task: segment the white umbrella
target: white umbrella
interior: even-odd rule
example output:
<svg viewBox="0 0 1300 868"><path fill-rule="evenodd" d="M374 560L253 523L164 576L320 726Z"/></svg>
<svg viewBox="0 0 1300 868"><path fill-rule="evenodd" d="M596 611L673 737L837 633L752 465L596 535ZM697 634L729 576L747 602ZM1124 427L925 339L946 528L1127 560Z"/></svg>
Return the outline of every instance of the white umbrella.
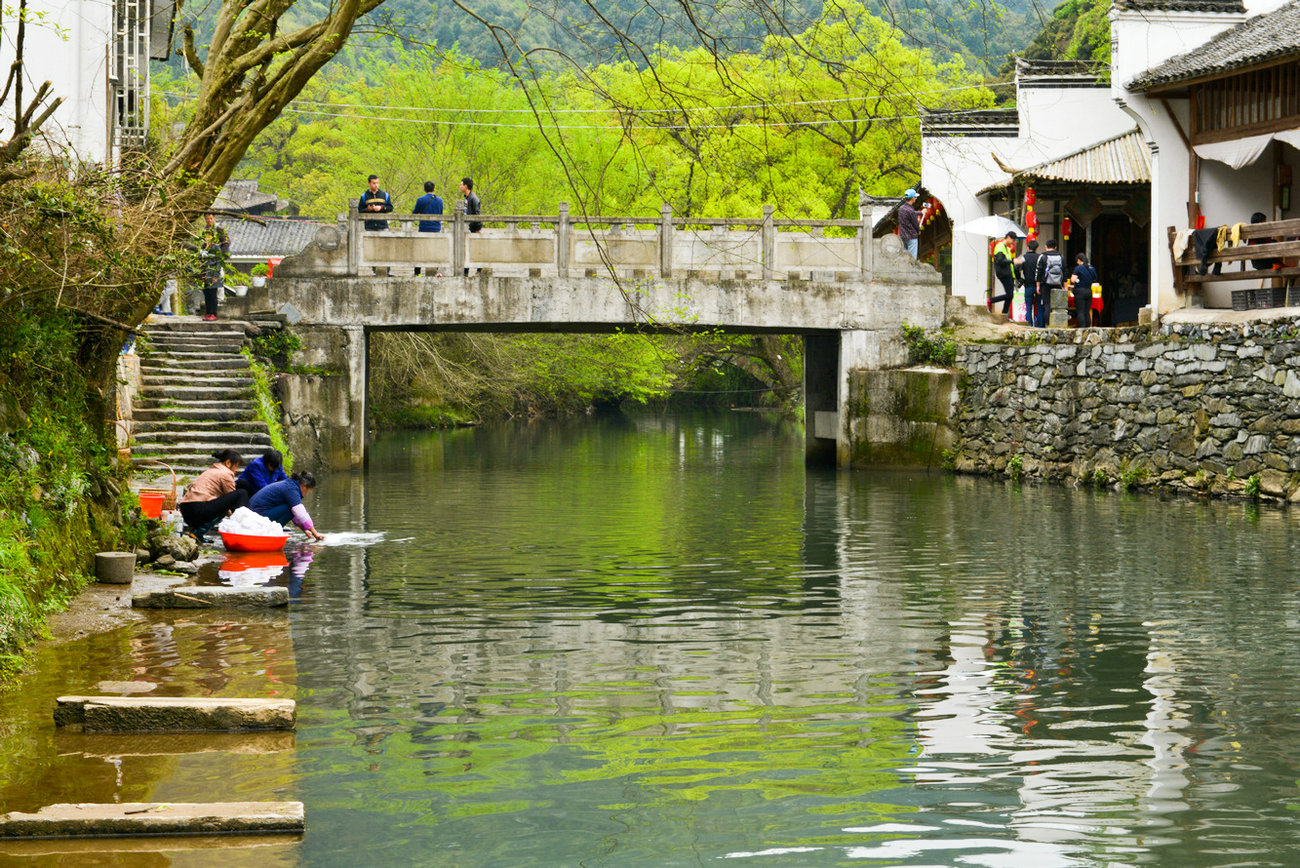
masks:
<svg viewBox="0 0 1300 868"><path fill-rule="evenodd" d="M1024 237L1028 234L1008 218L998 215L990 215L970 221L956 228L958 231L990 237L1003 237L1010 231L1020 237Z"/></svg>

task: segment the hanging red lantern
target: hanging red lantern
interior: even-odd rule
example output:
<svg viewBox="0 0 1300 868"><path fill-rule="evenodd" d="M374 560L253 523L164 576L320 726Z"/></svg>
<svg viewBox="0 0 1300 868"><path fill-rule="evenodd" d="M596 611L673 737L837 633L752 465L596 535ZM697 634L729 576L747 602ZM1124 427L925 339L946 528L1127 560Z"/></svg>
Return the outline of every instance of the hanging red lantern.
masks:
<svg viewBox="0 0 1300 868"><path fill-rule="evenodd" d="M1038 234L1038 220L1035 212L1036 194L1033 188L1029 187L1025 191L1024 199L1026 211L1026 226L1029 239L1036 239Z"/></svg>
<svg viewBox="0 0 1300 868"><path fill-rule="evenodd" d="M1072 229L1072 220L1069 216L1063 218L1061 225L1063 240L1068 241L1070 237Z"/></svg>

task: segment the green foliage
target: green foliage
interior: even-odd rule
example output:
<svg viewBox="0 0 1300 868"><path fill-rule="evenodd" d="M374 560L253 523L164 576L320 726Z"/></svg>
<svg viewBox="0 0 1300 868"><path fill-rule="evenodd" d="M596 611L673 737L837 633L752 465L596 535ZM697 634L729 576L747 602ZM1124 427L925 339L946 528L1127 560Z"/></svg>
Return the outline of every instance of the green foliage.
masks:
<svg viewBox="0 0 1300 868"><path fill-rule="evenodd" d="M293 354L302 349L302 343L297 334L288 329L266 330L251 340L253 356L267 360L275 369L288 370Z"/></svg>
<svg viewBox="0 0 1300 868"><path fill-rule="evenodd" d="M1127 465L1121 470L1118 481L1122 489L1127 491L1133 489L1146 479L1147 475L1147 471L1145 467L1125 464Z"/></svg>
<svg viewBox="0 0 1300 868"><path fill-rule="evenodd" d="M283 466L286 473L292 472L293 457L288 447L281 420L280 404L275 398L270 369L255 358L253 348L245 347L240 351L248 358L254 381L254 401L256 417L266 423L273 448L283 455ZM286 330L269 334L288 334L295 340L299 340Z"/></svg>
<svg viewBox="0 0 1300 868"><path fill-rule="evenodd" d="M267 264L259 262L252 267L249 272L250 276L255 277L266 277L269 273L269 268Z"/></svg>
<svg viewBox="0 0 1300 868"><path fill-rule="evenodd" d="M1254 500L1259 498L1261 493L1261 478L1257 473L1249 477L1246 481L1244 491L1246 496Z"/></svg>
<svg viewBox="0 0 1300 868"><path fill-rule="evenodd" d="M954 472L956 468L957 454L955 450L946 447L941 454L941 465L943 469Z"/></svg>
<svg viewBox="0 0 1300 868"><path fill-rule="evenodd" d="M951 368L956 362L957 345L951 329L941 329L932 334L922 327L902 324L903 339L908 348L910 364L934 364Z"/></svg>
<svg viewBox="0 0 1300 868"><path fill-rule="evenodd" d="M1022 454L1018 453L1011 457L1008 461L1006 469L1007 475L1014 481L1018 481L1022 478L1024 471Z"/></svg>
<svg viewBox="0 0 1300 868"><path fill-rule="evenodd" d="M1096 467L1093 472L1091 478L1094 485L1099 488L1104 487L1110 484L1111 480L1110 476L1106 469L1102 467Z"/></svg>
<svg viewBox="0 0 1300 868"><path fill-rule="evenodd" d="M1110 28L1108 14L1111 7L1110 0L1067 0L1054 8L1052 15L1021 53L1025 58L1040 60L1079 60L1093 63L1098 73L1108 77L1110 66Z"/></svg>

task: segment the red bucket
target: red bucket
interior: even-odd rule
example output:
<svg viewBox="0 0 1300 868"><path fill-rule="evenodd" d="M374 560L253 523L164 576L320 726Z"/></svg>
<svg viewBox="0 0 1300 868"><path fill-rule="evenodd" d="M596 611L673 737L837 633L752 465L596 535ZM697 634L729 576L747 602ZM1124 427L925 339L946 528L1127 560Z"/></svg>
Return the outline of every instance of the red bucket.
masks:
<svg viewBox="0 0 1300 868"><path fill-rule="evenodd" d="M162 506L165 494L160 492L151 492L141 491L138 496L141 512L147 518L157 519L161 517Z"/></svg>

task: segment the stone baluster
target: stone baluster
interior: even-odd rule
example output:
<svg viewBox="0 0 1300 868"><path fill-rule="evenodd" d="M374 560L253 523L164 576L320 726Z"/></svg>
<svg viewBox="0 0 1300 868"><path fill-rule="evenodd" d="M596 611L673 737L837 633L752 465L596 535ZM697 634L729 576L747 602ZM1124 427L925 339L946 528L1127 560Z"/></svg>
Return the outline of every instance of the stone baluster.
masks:
<svg viewBox="0 0 1300 868"><path fill-rule="evenodd" d="M569 203L560 201L558 208L558 218L556 222L556 263L558 276L562 278L568 278L570 260L570 236L571 230L570 226Z"/></svg>
<svg viewBox="0 0 1300 868"><path fill-rule="evenodd" d="M458 275L463 274L466 261L466 249L467 223L465 219L465 203L462 199L456 202L452 230L452 261L453 274Z"/></svg>
<svg viewBox="0 0 1300 868"><path fill-rule="evenodd" d="M661 209L661 216L659 228L659 266L660 276L665 278L672 277L673 249L673 240L674 232L672 218L672 205L664 203Z"/></svg>
<svg viewBox="0 0 1300 868"><path fill-rule="evenodd" d="M773 278L775 265L776 239L776 234L773 215L774 207L770 205L763 205L763 219L761 229L761 254L763 279L769 280Z"/></svg>

